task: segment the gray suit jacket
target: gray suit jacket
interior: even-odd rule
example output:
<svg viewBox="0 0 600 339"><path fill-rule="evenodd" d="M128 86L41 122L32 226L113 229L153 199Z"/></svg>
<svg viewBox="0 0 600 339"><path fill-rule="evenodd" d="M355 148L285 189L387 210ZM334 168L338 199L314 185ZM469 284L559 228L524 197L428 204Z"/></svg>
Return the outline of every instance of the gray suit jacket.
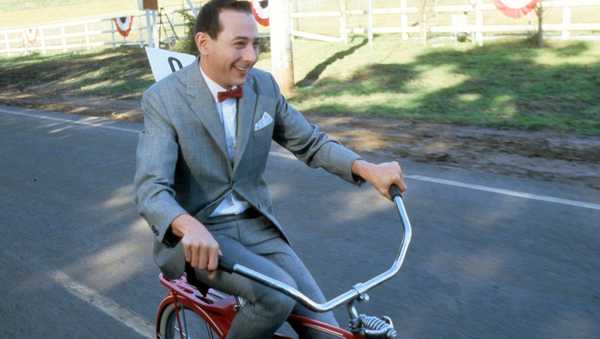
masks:
<svg viewBox="0 0 600 339"><path fill-rule="evenodd" d="M181 245L166 240L171 237L170 224L178 215L189 213L204 222L229 192L234 191L265 216L276 226L287 240L279 222L273 215L271 198L263 175L272 140L277 142L311 167L320 167L353 183L357 183L351 172L351 165L359 156L326 136L286 102L275 81L269 73L254 69L249 73L243 88L243 96L239 101L238 112L236 149L233 163L227 158L224 129L213 99L196 62L151 86L143 95L144 129L139 138L135 179L136 201L139 213L149 224L155 236L154 260L168 278L180 277L184 270L184 258ZM256 123L267 113L273 122L265 126Z"/></svg>

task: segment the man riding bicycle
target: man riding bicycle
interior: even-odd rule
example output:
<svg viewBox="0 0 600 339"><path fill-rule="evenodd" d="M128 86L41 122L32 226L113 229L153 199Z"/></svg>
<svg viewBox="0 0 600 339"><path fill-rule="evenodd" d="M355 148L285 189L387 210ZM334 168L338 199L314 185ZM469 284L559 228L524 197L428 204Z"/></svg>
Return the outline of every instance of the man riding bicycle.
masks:
<svg viewBox="0 0 600 339"><path fill-rule="evenodd" d="M272 139L311 167L320 167L354 184L367 181L385 197L391 184L397 184L403 192L406 188L399 163L395 162L375 164L363 160L355 153L329 138L286 102L273 78L269 73L253 68L258 56L258 34L249 1L211 0L203 6L197 18L194 40L199 53L198 61L151 86L143 95L144 129L139 138L135 179L136 201L140 213L149 224L155 236L154 259L166 278L178 278L188 268L198 281L212 288L244 298L247 302L236 315L226 338L268 338L294 312L337 326L333 313L316 313L296 304L291 298L241 276L216 270L220 255L291 285L319 303L325 299L312 276L290 246L282 227L273 214L270 194L263 176ZM319 337L307 329L294 329L303 337Z"/></svg>

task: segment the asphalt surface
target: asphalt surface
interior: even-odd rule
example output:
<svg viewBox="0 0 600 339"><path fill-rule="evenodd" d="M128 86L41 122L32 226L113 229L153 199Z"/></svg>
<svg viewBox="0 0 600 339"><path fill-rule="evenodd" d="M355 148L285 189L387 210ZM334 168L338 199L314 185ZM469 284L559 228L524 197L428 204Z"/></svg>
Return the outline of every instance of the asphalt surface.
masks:
<svg viewBox="0 0 600 339"><path fill-rule="evenodd" d="M389 315L404 338L600 338L600 190L492 175L488 173L453 169L402 161L409 187L406 202L415 232L405 265L398 276L370 292L371 301L360 306L362 312ZM151 231L136 213L133 201L134 158L139 124L122 123L0 106L0 285L4 294L0 309L0 338L134 338L151 336L156 307L164 291L157 280L158 271L151 260ZM368 185L357 188L320 170L311 169L275 148L266 171L278 217L283 221L298 253L303 258L330 299L387 268L393 259L400 239L398 218L392 204L377 195ZM336 313L341 323L346 323L346 310L341 307Z"/></svg>

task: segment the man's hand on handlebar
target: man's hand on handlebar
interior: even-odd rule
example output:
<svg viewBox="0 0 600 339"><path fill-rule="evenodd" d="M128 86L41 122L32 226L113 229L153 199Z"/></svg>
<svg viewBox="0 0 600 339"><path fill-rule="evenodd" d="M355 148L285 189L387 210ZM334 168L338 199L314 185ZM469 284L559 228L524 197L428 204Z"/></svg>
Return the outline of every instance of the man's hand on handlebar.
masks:
<svg viewBox="0 0 600 339"><path fill-rule="evenodd" d="M193 267L199 269L208 271L210 279L214 278L218 264L220 251L218 242L212 236L205 226L196 219L190 215L185 214L179 216L173 220L171 227L174 234L182 238L181 242L184 249L185 259Z"/></svg>
<svg viewBox="0 0 600 339"><path fill-rule="evenodd" d="M389 189L393 183L398 186L402 193L406 191L407 187L404 181L402 170L398 162L394 161L377 164L372 163L362 160L356 160L352 165L352 172L371 184L380 194L389 199L390 199L389 193Z"/></svg>

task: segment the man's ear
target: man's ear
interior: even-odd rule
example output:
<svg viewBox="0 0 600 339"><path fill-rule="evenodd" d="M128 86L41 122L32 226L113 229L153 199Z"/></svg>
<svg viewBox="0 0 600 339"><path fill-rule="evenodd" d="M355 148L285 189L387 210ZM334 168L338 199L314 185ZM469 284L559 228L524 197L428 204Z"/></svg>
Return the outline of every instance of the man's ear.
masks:
<svg viewBox="0 0 600 339"><path fill-rule="evenodd" d="M207 33L201 32L199 32L195 34L194 39L196 46L200 56L205 55L208 53L208 46L210 38L210 37Z"/></svg>

